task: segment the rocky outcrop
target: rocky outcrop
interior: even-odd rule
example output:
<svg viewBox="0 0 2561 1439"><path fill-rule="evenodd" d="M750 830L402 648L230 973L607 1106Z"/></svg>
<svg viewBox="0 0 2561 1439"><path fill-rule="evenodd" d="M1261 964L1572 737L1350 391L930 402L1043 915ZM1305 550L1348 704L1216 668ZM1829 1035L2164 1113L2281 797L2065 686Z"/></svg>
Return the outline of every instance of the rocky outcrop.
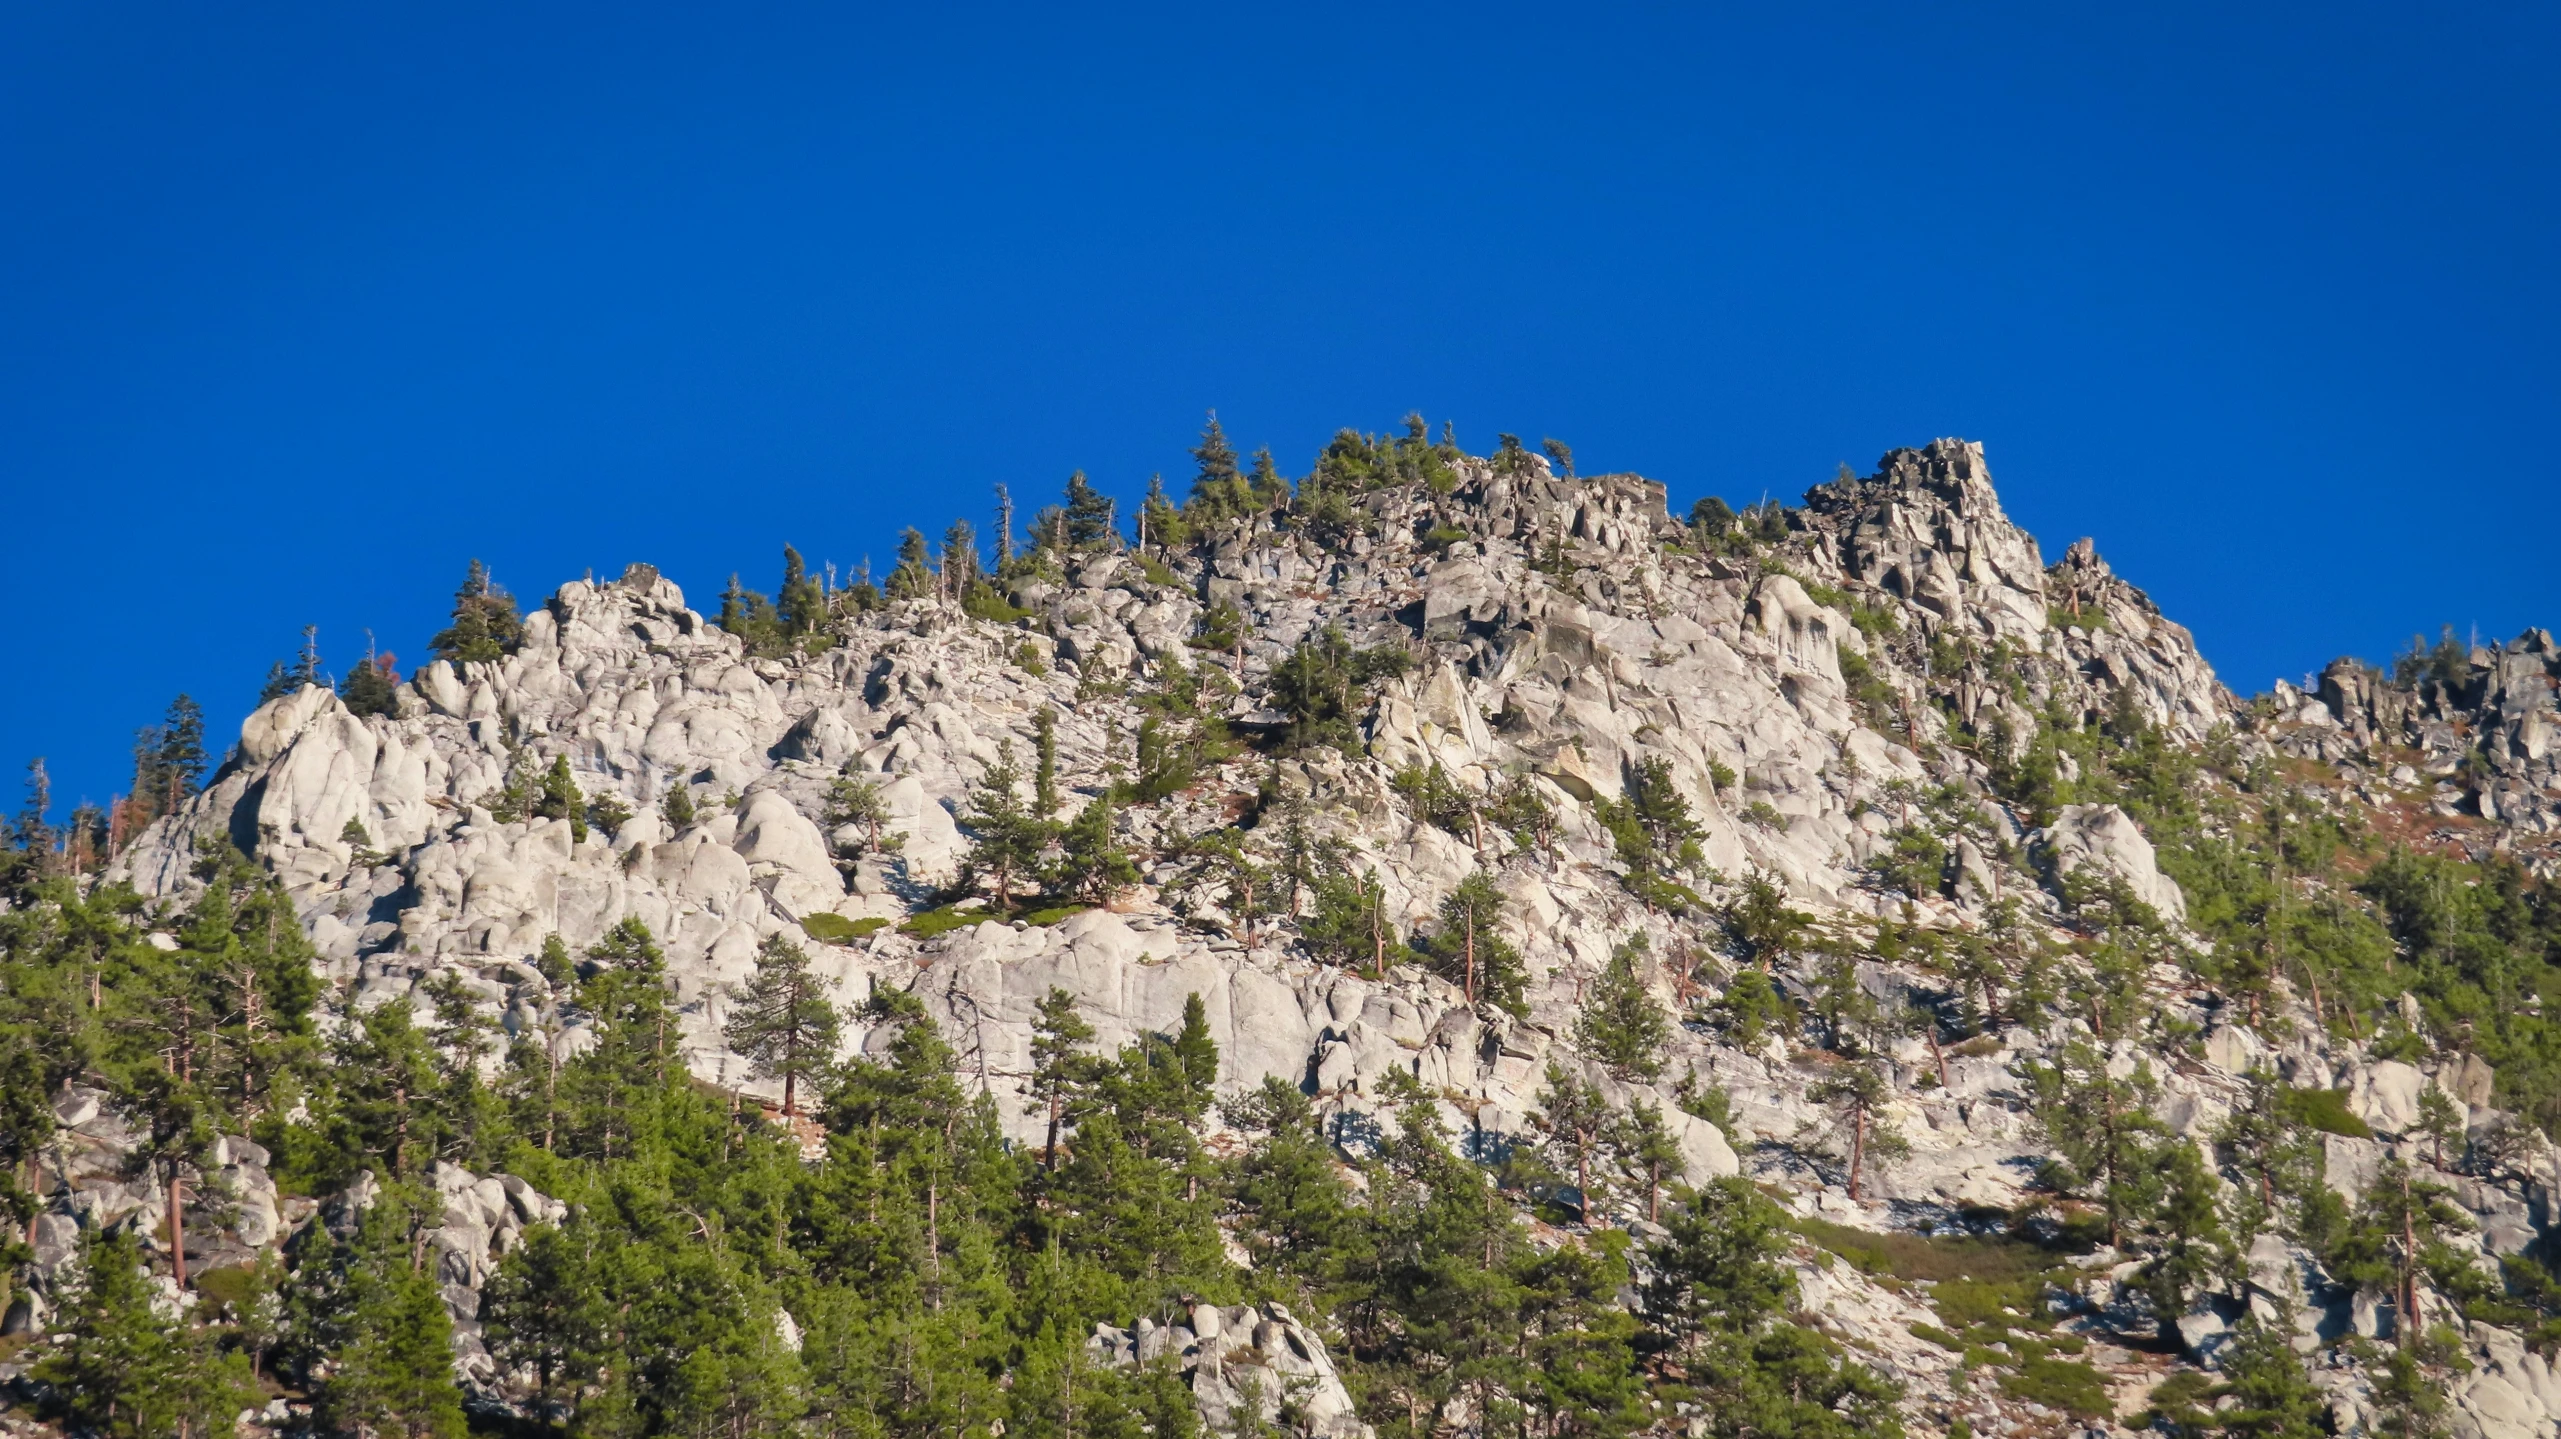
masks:
<svg viewBox="0 0 2561 1439"><path fill-rule="evenodd" d="M2280 752L2333 765L2348 794L2375 809L2412 809L2439 821L2432 836L2476 854L2503 851L2545 876L2561 874L2561 744L2561 711L2556 711L2556 687L2561 687L2561 649L2548 630L2530 629L2501 645L2461 645L2449 634L2432 650L2416 644L2388 672L2350 657L2332 661L2308 693L2280 680L2258 716L2258 729Z"/></svg>
<svg viewBox="0 0 2561 1439"><path fill-rule="evenodd" d="M1276 1424L1286 1411L1296 1420L1295 1430L1322 1439L1369 1439L1373 1428L1360 1420L1319 1336L1293 1318L1286 1307L1275 1303L1257 1307L1193 1305L1186 1321L1163 1327L1144 1317L1125 1329L1099 1324L1085 1346L1095 1362L1120 1368L1164 1364L1175 1367L1193 1394L1206 1427L1213 1432L1236 1432L1240 1426Z"/></svg>
<svg viewBox="0 0 2561 1439"><path fill-rule="evenodd" d="M2053 824L2032 836L2035 851L2060 880L2077 876L2122 884L2132 897L2169 921L2182 922L2186 919L2185 899L2177 884L2160 873L2153 847L2130 816L2114 804L2077 804L2063 807Z"/></svg>

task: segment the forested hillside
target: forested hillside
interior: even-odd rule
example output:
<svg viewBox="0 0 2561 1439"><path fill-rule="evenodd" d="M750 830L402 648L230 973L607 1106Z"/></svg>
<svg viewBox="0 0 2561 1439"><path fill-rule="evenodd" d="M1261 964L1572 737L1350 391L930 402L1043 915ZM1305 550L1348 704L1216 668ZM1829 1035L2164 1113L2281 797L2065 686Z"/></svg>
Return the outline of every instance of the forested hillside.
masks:
<svg viewBox="0 0 2561 1439"><path fill-rule="evenodd" d="M1779 504L1667 514L1659 484L1576 474L1563 444L1471 455L1417 418L1387 437L1344 432L1297 478L1206 429L1186 500L1156 488L1129 517L1076 475L1057 506L906 536L887 575L812 573L791 548L771 598L733 578L708 619L647 564L524 607L473 564L427 666L283 660L225 754L187 697L138 737L132 794L53 825L40 769L0 861L0 1199L6 1202L5 1423L63 1433L1202 1436L2038 1435L2109 1426L2182 1435L2547 1435L2561 1418L2561 1278L2551 1246L2561 1088L2553 642L2438 643L2243 702L2223 689L2180 628L2080 542L2053 566L2001 512L1979 447L1943 439Z"/></svg>

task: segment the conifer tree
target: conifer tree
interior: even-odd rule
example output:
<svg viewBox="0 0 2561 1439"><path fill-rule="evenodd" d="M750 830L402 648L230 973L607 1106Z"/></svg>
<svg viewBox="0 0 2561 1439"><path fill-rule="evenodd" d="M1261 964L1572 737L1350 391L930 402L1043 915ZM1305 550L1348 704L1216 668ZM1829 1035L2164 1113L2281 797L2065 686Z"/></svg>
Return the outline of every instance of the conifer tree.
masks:
<svg viewBox="0 0 2561 1439"><path fill-rule="evenodd" d="M1092 800L1058 832L1062 852L1053 877L1057 890L1096 905L1108 904L1117 893L1140 881L1137 866L1116 835L1114 806L1108 793Z"/></svg>
<svg viewBox="0 0 2561 1439"><path fill-rule="evenodd" d="M1210 412L1199 444L1190 451L1197 464L1189 501L1206 519L1231 518L1249 511L1252 497L1241 486L1237 454L1226 438L1214 411Z"/></svg>
<svg viewBox="0 0 2561 1439"><path fill-rule="evenodd" d="M1302 939L1314 954L1350 969L1368 965L1374 978L1383 978L1391 956L1403 954L1393 922L1386 913L1386 888L1374 868L1353 872L1343 851L1328 845L1319 855L1307 883L1312 892L1312 911L1299 926Z"/></svg>
<svg viewBox="0 0 2561 1439"><path fill-rule="evenodd" d="M350 712L359 717L375 716L396 717L398 676L391 655L369 655L348 672L341 682L338 693L341 701Z"/></svg>
<svg viewBox="0 0 2561 1439"><path fill-rule="evenodd" d="M895 847L895 842L885 845L881 827L892 818L881 784L857 773L850 759L830 786L824 812L825 822L831 830L844 825L860 825L866 830L866 849L879 854Z"/></svg>
<svg viewBox="0 0 2561 1439"><path fill-rule="evenodd" d="M1501 932L1505 897L1491 874L1481 868L1470 873L1441 903L1429 951L1436 971L1460 985L1469 1003L1484 1002L1517 1015L1526 1013L1527 972L1518 951Z"/></svg>
<svg viewBox="0 0 2561 1439"><path fill-rule="evenodd" d="M886 583L886 593L891 600L921 598L935 592L927 541L921 530L909 526L902 531L897 563Z"/></svg>
<svg viewBox="0 0 2561 1439"><path fill-rule="evenodd" d="M1569 1165L1579 1191L1582 1216L1588 1224L1596 1219L1600 1197L1593 1185L1593 1162L1609 1154L1620 1120L1600 1089L1551 1059L1546 1066L1544 1087L1537 1093L1530 1123L1542 1134L1546 1150Z"/></svg>
<svg viewBox="0 0 2561 1439"><path fill-rule="evenodd" d="M1849 1199L1855 1204L1862 1199L1863 1177L1871 1165L1903 1157L1909 1150L1908 1140L1880 1112L1891 1099L1891 1088L1875 1066L1864 1061L1836 1065L1825 1078L1807 1090L1809 1099L1834 1111L1835 1131L1842 1147Z"/></svg>
<svg viewBox="0 0 2561 1439"><path fill-rule="evenodd" d="M1258 449L1252 458L1252 468L1246 483L1249 494L1255 506L1263 511L1275 511L1285 508L1292 498L1292 488L1289 480L1278 471L1274 458L1267 447Z"/></svg>
<svg viewBox="0 0 2561 1439"><path fill-rule="evenodd" d="M1685 1176L1686 1162L1682 1148L1669 1129L1659 1104L1640 1098L1631 1102L1627 1116L1610 1136L1613 1154L1629 1172L1645 1176L1648 1223L1659 1223L1662 1190L1666 1180L1677 1181Z"/></svg>
<svg viewBox="0 0 2561 1439"><path fill-rule="evenodd" d="M1152 476L1140 509L1141 550L1151 545L1160 553L1169 553L1187 539L1188 527L1181 510L1172 503L1165 490L1161 473Z"/></svg>
<svg viewBox="0 0 2561 1439"><path fill-rule="evenodd" d="M556 755L545 773L532 807L533 816L545 819L564 819L570 822L573 841L583 843L588 837L585 815L586 805L571 773L567 754Z"/></svg>
<svg viewBox="0 0 2561 1439"><path fill-rule="evenodd" d="M1569 478L1575 474L1571 447L1553 437L1542 440L1542 449L1560 473Z"/></svg>
<svg viewBox="0 0 2561 1439"><path fill-rule="evenodd" d="M483 1289L479 1314L490 1353L509 1369L528 1368L535 1372L535 1396L544 1404L568 1407L576 1394L597 1379L601 1352L608 1339L612 1317L604 1305L605 1295L587 1250L556 1224L530 1225L502 1258Z"/></svg>
<svg viewBox="0 0 2561 1439"><path fill-rule="evenodd" d="M2218 1357L2224 1380L2213 1397L2232 1401L2213 1416L2221 1430L2235 1439L2314 1439L2325 1432L2329 1405L2324 1393L2312 1383L2292 1345L2296 1332L2290 1305L2281 1304L2274 1319L2262 1319L2255 1313L2245 1314L2236 1326L2232 1342Z"/></svg>
<svg viewBox="0 0 2561 1439"><path fill-rule="evenodd" d="M1033 1063L1032 1090L1046 1117L1046 1135L1042 1152L1042 1168L1055 1171L1061 1125L1070 1095L1092 1078L1094 1065L1082 1049L1096 1037L1092 1026L1081 1018L1071 994L1055 985L1036 1005L1031 1053Z"/></svg>
<svg viewBox="0 0 2561 1439"><path fill-rule="evenodd" d="M1115 502L1089 484L1082 470L1072 473L1067 484L1064 501L1063 528L1066 544L1072 549L1084 551L1117 547L1118 537L1114 524Z"/></svg>
<svg viewBox="0 0 2561 1439"><path fill-rule="evenodd" d="M1646 987L1639 965L1648 956L1649 942L1641 931L1617 946L1577 1019L1574 1036L1579 1051L1621 1080L1656 1078L1662 1071L1661 1051L1670 1034L1671 1018Z"/></svg>
<svg viewBox="0 0 2561 1439"><path fill-rule="evenodd" d="M744 985L731 987L732 1007L722 1029L726 1044L747 1060L760 1077L782 1079L784 1118L796 1118L798 1086L831 1066L841 1036L838 1017L825 992L825 983L811 970L807 954L785 934L769 935L758 948L753 974Z"/></svg>
<svg viewBox="0 0 2561 1439"><path fill-rule="evenodd" d="M396 1186L377 1199L362 1221L355 1257L347 1272L348 1340L333 1356L334 1368L320 1387L316 1411L336 1431L399 1435L406 1439L459 1439L466 1433L459 1392L454 1383L451 1322L433 1274L411 1260L422 1221L415 1199Z"/></svg>
<svg viewBox="0 0 2561 1439"><path fill-rule="evenodd" d="M828 619L824 589L818 579L808 574L803 558L795 548L787 544L784 548L783 579L777 593L776 608L783 635L796 639L822 631Z"/></svg>
<svg viewBox="0 0 2561 1439"><path fill-rule="evenodd" d="M966 599L971 588L979 582L980 565L974 529L965 519L956 519L946 531L938 553L940 579L948 596L956 601Z"/></svg>
<svg viewBox="0 0 2561 1439"><path fill-rule="evenodd" d="M2132 1074L2119 1078L2109 1072L2107 1054L2085 1038L2070 1041L2052 1063L2026 1066L2037 1118L2063 1160L2049 1179L2066 1192L2095 1185L2108 1222L2108 1243L2120 1244L2128 1228L2148 1216L2159 1196L2153 1150L2163 1126L2147 1110L2157 1086L2147 1066L2139 1063Z"/></svg>
<svg viewBox="0 0 2561 1439"><path fill-rule="evenodd" d="M992 882L999 909L1011 910L1017 881L1036 872L1051 826L1023 809L1018 793L1020 775L1014 763L1011 741L1000 742L998 763L988 769L974 786L958 822L972 835L966 862L966 878L973 883L982 878Z"/></svg>
<svg viewBox="0 0 2561 1439"><path fill-rule="evenodd" d="M56 1414L78 1431L121 1439L157 1439L173 1433L214 1434L227 1426L257 1395L245 1356L217 1352L208 1333L159 1314L139 1246L128 1231L87 1237L73 1291L53 1322L62 1342L34 1366L34 1377L52 1387Z"/></svg>
<svg viewBox="0 0 2561 1439"><path fill-rule="evenodd" d="M1058 779L1057 712L1054 706L1044 704L1035 714L1035 775L1034 818L1045 823L1052 819L1059 806Z"/></svg>
<svg viewBox="0 0 2561 1439"><path fill-rule="evenodd" d="M457 592L449 626L430 640L431 658L455 663L494 662L514 653L522 641L523 627L514 598L491 579L487 567L477 558L471 559L465 580ZM303 683L315 682L314 667L306 664Z"/></svg>

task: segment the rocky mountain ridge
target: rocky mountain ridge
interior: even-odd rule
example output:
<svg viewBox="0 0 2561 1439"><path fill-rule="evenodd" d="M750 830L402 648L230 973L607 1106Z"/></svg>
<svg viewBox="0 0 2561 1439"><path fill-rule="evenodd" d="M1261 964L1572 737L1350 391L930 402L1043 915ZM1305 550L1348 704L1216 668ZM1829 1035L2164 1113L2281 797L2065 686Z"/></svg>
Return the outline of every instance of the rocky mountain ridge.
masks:
<svg viewBox="0 0 2561 1439"><path fill-rule="evenodd" d="M578 952L638 918L665 950L687 1065L707 1083L775 1103L781 1090L725 1044L722 1028L769 937L792 936L848 1013L882 989L915 995L1020 1143L1037 1143L1035 1011L1054 988L1073 995L1104 1050L1176 1026L1197 995L1230 1097L1276 1075L1307 1094L1346 1155L1382 1128L1386 1094L1419 1083L1465 1151L1489 1161L1534 1142L1550 1065L1575 1067L1621 1108L1651 1102L1670 1124L1680 1179L1752 1178L1822 1234L1951 1235L2046 1206L2055 1146L2036 1080L2088 1046L2120 1081L2141 1071L2153 1117L2241 1185L2213 1139L2270 1072L2295 1090L2337 1091L2348 1118L2321 1139L2326 1185L2352 1206L2392 1156L2420 1163L2432 1090L2472 1135L2509 1125L2490 1067L2471 1054L2375 1052L2285 979L2248 1012L2167 957L2216 953L2142 825L2118 802L2023 803L2020 773L2058 723L2145 733L2177 749L2324 767L2323 812L2434 816L2413 837L2533 858L2555 819L2549 636L2441 659L2400 682L2346 663L2254 710L2223 689L2188 635L2080 541L2054 564L2001 512L1980 445L1944 439L1725 527L1675 520L1658 485L1634 476L1562 477L1536 456L1461 462L1448 489L1380 488L1336 536L1250 517L1201 542L1139 554L1112 543L1009 577L1000 616L932 594L839 613L820 649L759 657L648 566L557 590L502 661L426 666L370 718L314 686L261 706L213 781L119 855L109 876L160 902L190 899L202 845L236 845L283 883L333 985L360 1011L458 984L494 1024L567 1057L594 1041L540 961L550 936ZM2140 1259L2100 1246L2050 1300L2120 1418L2176 1373L2207 1372L2247 1314L2296 1332L2344 1434L2380 1422L2374 1367L2333 1346L2410 1323L2271 1228L2159 1338ZM1065 821L1129 782L1151 691L1179 681L1226 734L1254 739L1114 817L1139 873L1107 903L1047 918L986 916L966 817L990 770L1035 750L1050 712ZM1386 930L1418 937L1471 875L1492 877L1529 980L1513 1011L1420 964L1366 967L1320 950L1202 871L1190 839L1244 818L1275 859L1291 824L1373 884ZM1798 1264L1811 1320L1903 1390L1916 1427L2011 1434L2103 1420L1989 1375L2005 1361L1947 1339L1933 1290L1811 1245ZM2162 938L2133 976L2143 1016L2131 1032L2093 1007L2007 1024L1930 945L2015 933L2057 953L2135 913ZM1887 1092L1875 1109L1909 1151L1865 1176L1820 1144L1832 1056L1724 1022L1756 974L1795 1009L1926 1016L1871 1043ZM2428 1313L2460 1325L2472 1367L2449 1391L2456 1430L2508 1439L2561 1423L2561 1379L2515 1329L2463 1318L2431 1292ZM1254 1362L1328 1383L1308 1433L1358 1425L1320 1336L1288 1315L1209 1308L1184 1328L1098 1332L1097 1355L1194 1354L1221 1327L1250 1330ZM1614 955L1641 939L1646 985L1678 1016L1657 1078L1608 1073L1576 1052L1577 1014ZM2561 1171L2538 1133L2494 1169L2443 1176L2475 1227L2452 1242L2488 1263L2542 1243ZM443 1263L452 1313L468 1327L492 1256L554 1204L517 1181L453 1173ZM1348 744L1289 745L1284 670L1332 634L1349 653L1395 652L1404 669L1360 697ZM1670 787L1696 848L1664 889L1631 883L1625 814ZM1781 895L1817 934L1872 937L1827 980L1814 946L1759 945L1732 917L1757 892ZM49 1274L68 1259L68 1226L118 1219L65 1167L36 1261ZM895 854L829 808L843 776L876 784ZM507 796L564 759L582 809L541 819ZM1207 1349L1185 1380L1214 1419L1245 1402ZM1576 1222L1650 1232L1646 1201L1627 1190ZM229 1232L254 1252L286 1223L269 1190ZM1546 835L1486 818L1501 793L1533 795ZM898 1026L848 1027L846 1052L884 1054ZM510 1381L467 1353L466 1374L495 1403ZM2049 756L2055 785L2081 765L2067 745Z"/></svg>

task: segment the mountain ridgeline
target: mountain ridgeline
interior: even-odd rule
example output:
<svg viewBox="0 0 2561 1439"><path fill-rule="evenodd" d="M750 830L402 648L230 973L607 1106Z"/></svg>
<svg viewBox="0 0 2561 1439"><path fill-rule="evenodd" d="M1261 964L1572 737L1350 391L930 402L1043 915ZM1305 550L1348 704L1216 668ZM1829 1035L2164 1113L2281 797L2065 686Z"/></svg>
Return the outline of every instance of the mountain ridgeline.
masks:
<svg viewBox="0 0 2561 1439"><path fill-rule="evenodd" d="M133 794L53 828L39 791L0 852L0 1264L0 1422L68 1434L787 1435L1041 1439L1567 1439L2040 1434L2548 1436L2561 1420L2561 1255L2553 1247L2561 1123L2561 785L2552 637L2430 645L2243 702L2220 685L2184 631L2080 541L2053 564L2002 512L1979 445L1942 439L1778 504L1669 513L1658 483L1576 473L1561 443L1473 456L1417 419L1391 437L1343 432L1300 478L1205 431L1187 500L1156 487L1129 517L1077 475L1059 505L905 537L887 574L812 572L792 550L770 598L732 578L710 619L645 563L523 608L475 563L424 667L373 654L333 684L307 639L217 763L192 701L141 736Z"/></svg>

